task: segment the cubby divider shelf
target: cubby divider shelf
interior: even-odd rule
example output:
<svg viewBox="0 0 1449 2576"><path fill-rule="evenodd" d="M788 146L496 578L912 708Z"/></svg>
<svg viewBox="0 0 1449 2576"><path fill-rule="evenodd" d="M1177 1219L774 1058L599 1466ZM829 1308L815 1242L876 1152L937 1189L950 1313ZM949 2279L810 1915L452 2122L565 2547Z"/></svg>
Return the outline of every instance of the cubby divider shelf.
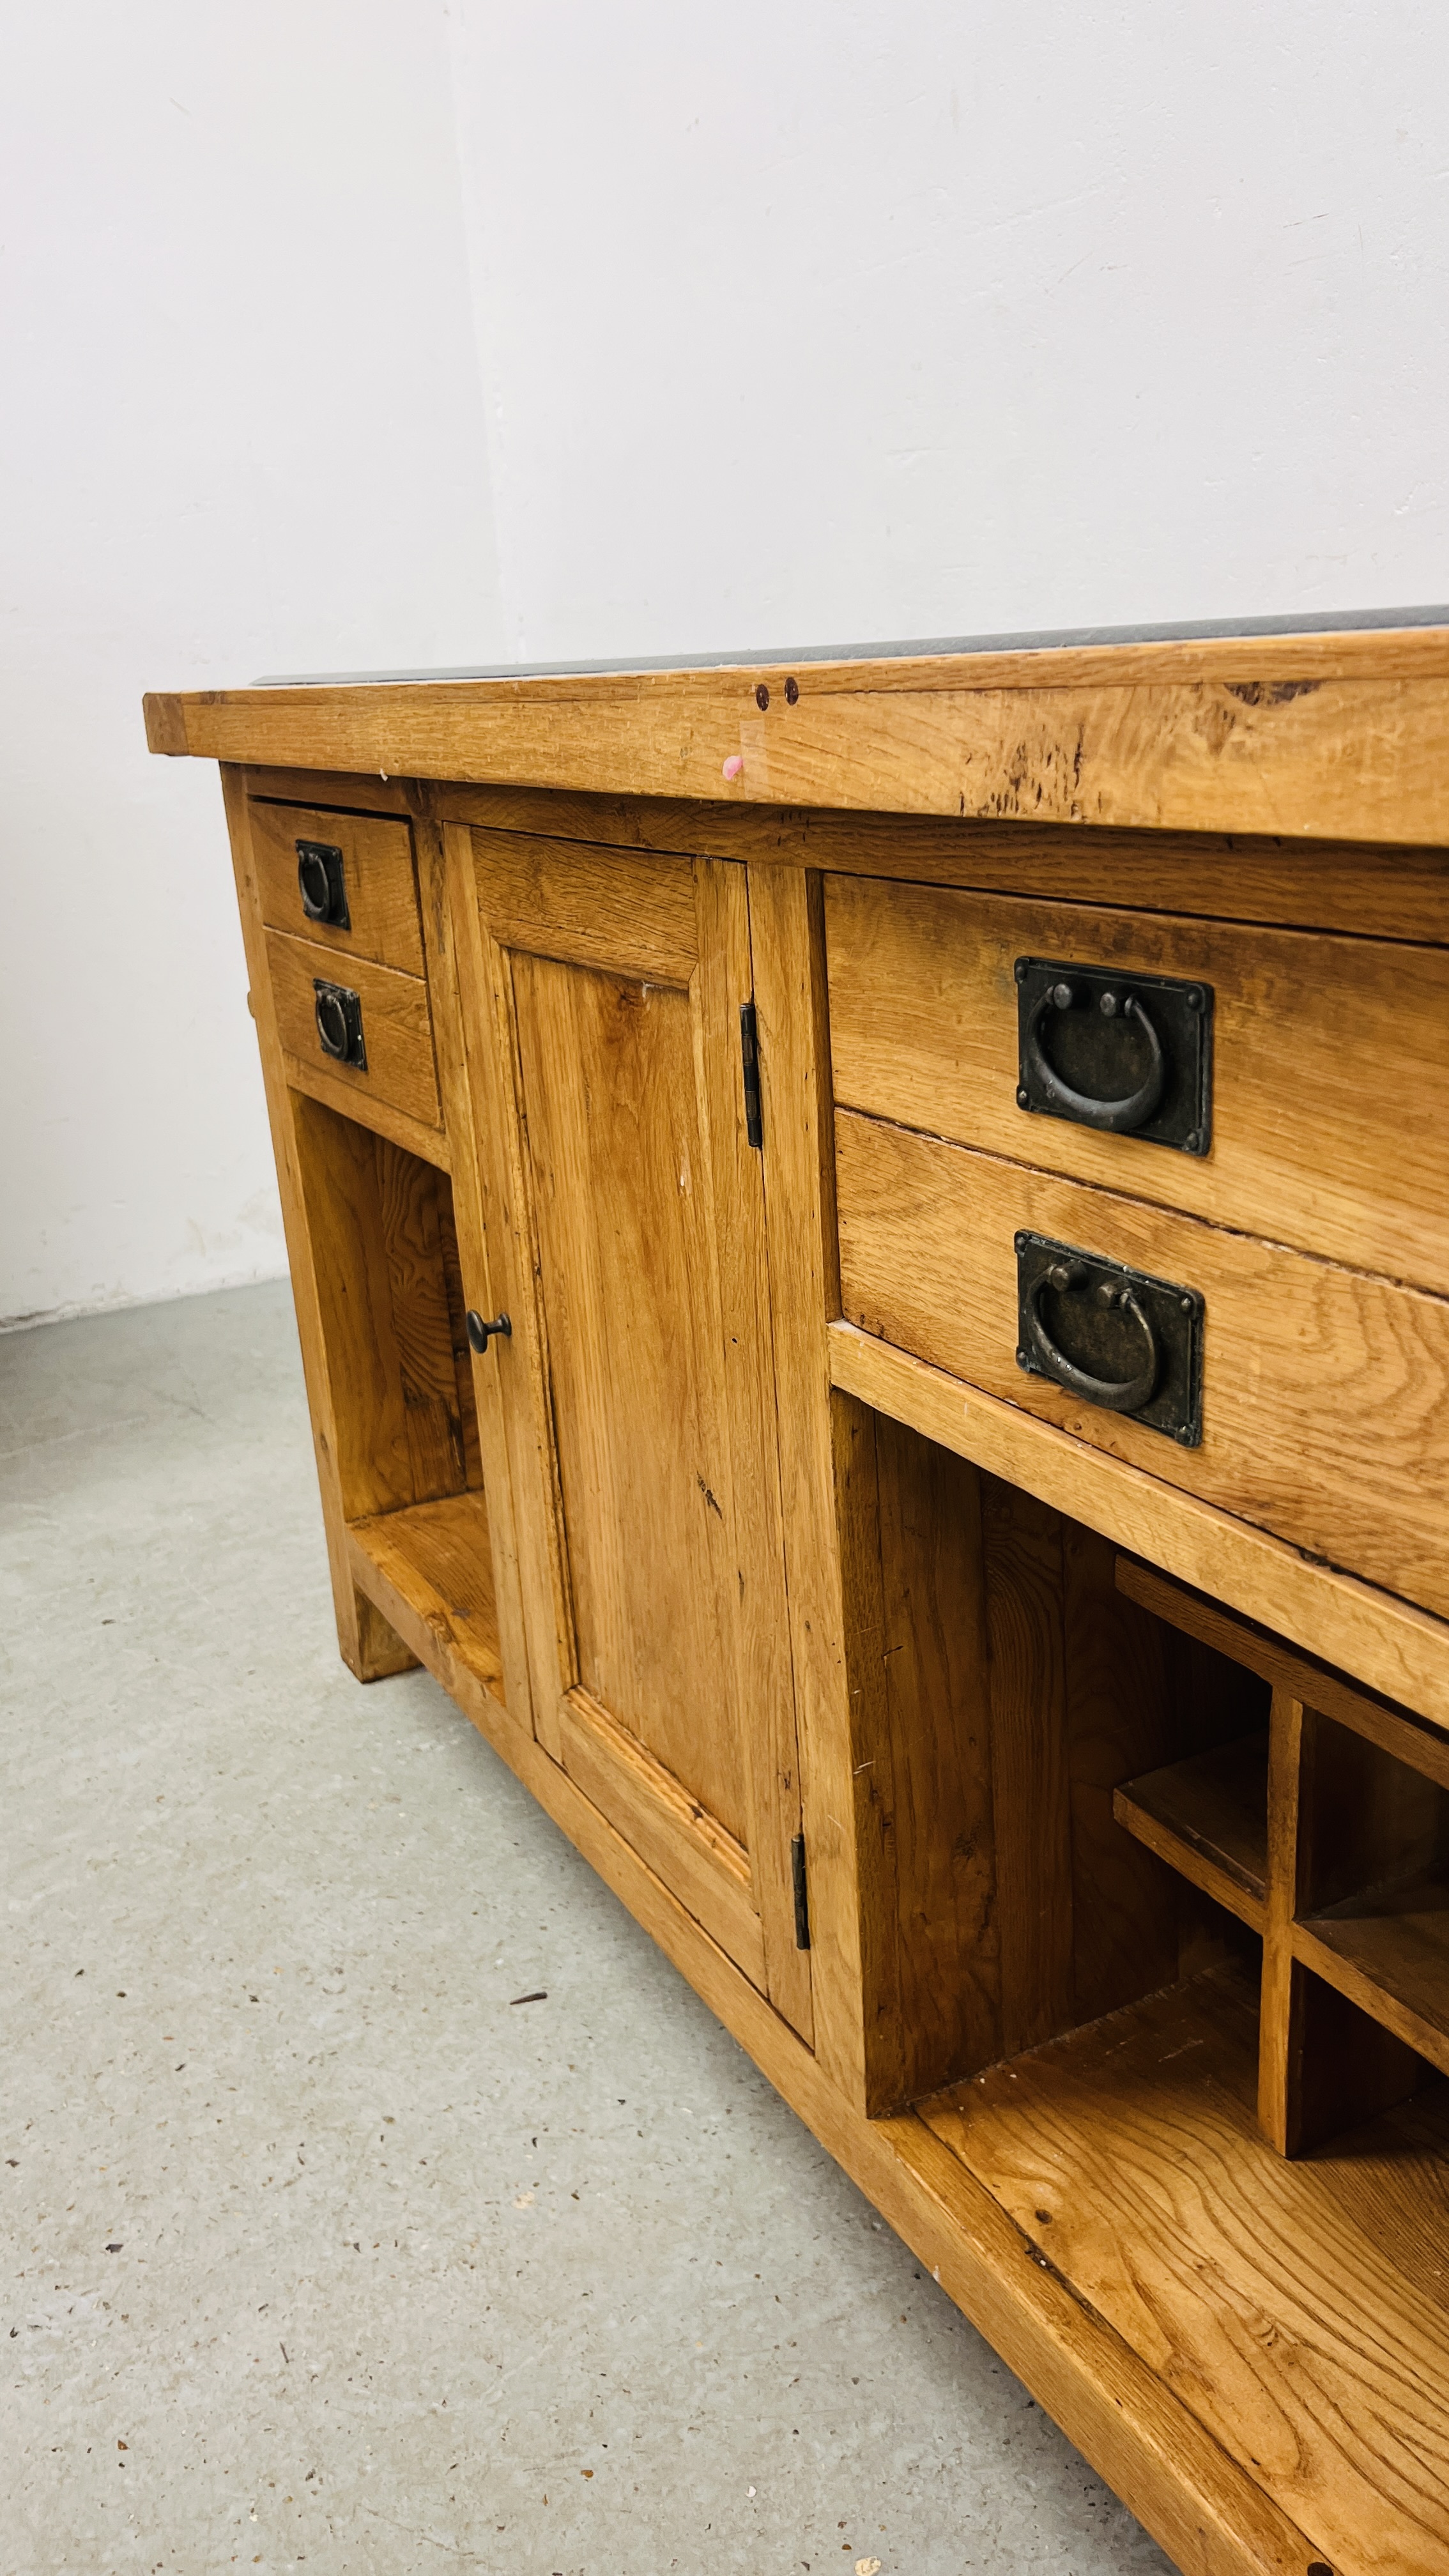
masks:
<svg viewBox="0 0 1449 2576"><path fill-rule="evenodd" d="M1449 2073L1449 1886L1439 1874L1423 1874L1394 1885L1358 1894L1293 1926L1293 1950L1300 1963L1332 1984L1442 2072Z"/></svg>
<svg viewBox="0 0 1449 2576"><path fill-rule="evenodd" d="M1449 2074L1449 1744L1440 1732L1153 1569L1119 1557L1116 1580L1128 1597L1270 1681L1273 1691L1270 1731L1125 1784L1113 1795L1116 1820L1178 1871L1263 1934L1265 1947L1260 2030L1260 2118L1283 2154L1298 2155L1413 2094L1433 2070Z"/></svg>
<svg viewBox="0 0 1449 2576"><path fill-rule="evenodd" d="M1268 1737L1260 1731L1132 1780L1114 1791L1113 1810L1117 1822L1181 1874L1261 1936L1265 1918Z"/></svg>

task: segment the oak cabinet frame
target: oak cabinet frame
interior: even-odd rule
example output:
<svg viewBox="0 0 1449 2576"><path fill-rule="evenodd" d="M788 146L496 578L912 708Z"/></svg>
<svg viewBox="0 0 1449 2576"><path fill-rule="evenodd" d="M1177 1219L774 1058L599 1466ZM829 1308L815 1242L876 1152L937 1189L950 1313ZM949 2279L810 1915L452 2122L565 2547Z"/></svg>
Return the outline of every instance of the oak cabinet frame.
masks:
<svg viewBox="0 0 1449 2576"><path fill-rule="evenodd" d="M342 1653L361 1680L425 1663L1049 2410L1191 2576L1446 2576L1449 2541L1449 1674L1444 1293L1449 1185L1437 1112L1404 1139L1402 1086L1374 1087L1388 1027L1437 1101L1449 918L1449 629L881 659L756 669L226 692L148 702L152 747L220 759L292 1269ZM1215 964L1223 1122L1199 1162L1015 1114L1012 956L1049 917L1045 954ZM1122 1415L1091 1418L1016 1374L1004 1336L1011 1207L1069 1197L1076 1235L1115 1258L1168 1238L1201 1247L1206 1448L1169 1462ZM299 836L353 870L357 919L311 941L389 1031L381 1081L312 1060L302 1042L291 871ZM1283 1027L1262 1022L1302 957L1332 964L1305 1022L1315 1079L1295 1094ZM1313 1424L1323 1359L1364 1395ZM741 1073L741 1011L758 1057L758 1117ZM470 1347L468 1312L511 1326Z"/></svg>

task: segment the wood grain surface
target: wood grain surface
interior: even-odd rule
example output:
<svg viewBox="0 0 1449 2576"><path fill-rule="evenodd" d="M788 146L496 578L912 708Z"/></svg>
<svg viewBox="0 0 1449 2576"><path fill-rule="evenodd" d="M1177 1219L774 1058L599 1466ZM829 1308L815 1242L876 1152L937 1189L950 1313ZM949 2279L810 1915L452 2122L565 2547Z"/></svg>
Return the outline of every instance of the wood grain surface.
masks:
<svg viewBox="0 0 1449 2576"><path fill-rule="evenodd" d="M700 956L695 881L688 858L665 862L587 848L561 847L549 838L493 831L475 844L478 865L486 874L486 912L491 933L505 949L520 948L532 954L688 985Z"/></svg>
<svg viewBox="0 0 1449 2576"><path fill-rule="evenodd" d="M726 1423L720 1406L707 1181L696 1103L693 1035L688 994L515 953L513 975L570 1566L579 1679L740 1842L746 1835L744 1751L735 1729L705 1715L710 1678L728 1669L727 1596L733 1585Z"/></svg>
<svg viewBox="0 0 1449 2576"><path fill-rule="evenodd" d="M843 1310L851 1322L1149 1472L1438 1613L1449 1610L1445 1501L1449 1486L1449 1303L1128 1199L843 1111L836 1118ZM1202 1447L1188 1449L1018 1368L1015 1233L1019 1227L1199 1291L1206 1301Z"/></svg>
<svg viewBox="0 0 1449 2576"><path fill-rule="evenodd" d="M329 948L417 976L425 970L410 828L406 823L253 800L252 829L262 913L268 926ZM350 926L345 930L310 920L303 910L298 885L297 839L312 839L340 849Z"/></svg>
<svg viewBox="0 0 1449 2576"><path fill-rule="evenodd" d="M1449 2146L1449 2112L1435 2110L1428 2158L1417 2145L1428 2113L1392 2114L1341 2160L1288 2167L1258 2134L1252 2112L1256 2020L1252 1977L1225 1971L1141 2003L922 2106L928 2125L1013 2216L1031 2248L1103 2315L1308 2535L1322 2559L1348 2576L1443 2576L1449 2520L1449 2242L1439 2187L1425 2201L1421 2228L1384 2245L1378 2200L1399 2190L1405 2162L1431 2169Z"/></svg>
<svg viewBox="0 0 1449 2576"><path fill-rule="evenodd" d="M1217 1596L1297 1644L1327 1650L1339 1665L1442 1729L1449 1729L1449 1632L1445 1622L1374 1586L1310 1562L1285 1542L1190 1495L1171 1497L1158 1478L1000 1400L843 1321L826 1327L833 1385L1072 1514L1136 1555L1150 1551L1184 1583Z"/></svg>
<svg viewBox="0 0 1449 2576"><path fill-rule="evenodd" d="M749 1853L651 1752L634 1730L621 1725L581 1687L568 1693L560 1713L564 1764L573 1779L681 1899L703 1928L763 1992L767 1989L769 1972ZM730 1731L730 1711L719 1712L720 1731Z"/></svg>
<svg viewBox="0 0 1449 2576"><path fill-rule="evenodd" d="M812 2026L822 2072L856 2110L878 2102L880 2077L867 2062L867 2029L876 2021L866 1958L877 1939L890 1957L889 1892L858 1843L859 1765L875 1753L880 1702L873 1694L867 1723L847 1681L845 1576L836 1495L836 1416L832 1401L828 1325L839 1309L824 951L818 880L799 871L750 871L751 960L757 1014L771 1329L782 1540L787 1574L786 1608L799 1740L802 1814L809 1868Z"/></svg>
<svg viewBox="0 0 1449 2576"><path fill-rule="evenodd" d="M868 1409L835 1399L835 1485L845 1584L854 1825L860 1875L861 2013L867 2106L874 2113L895 2109L1001 2052L1001 1998L985 1569L979 1477L969 1465Z"/></svg>
<svg viewBox="0 0 1449 2576"><path fill-rule="evenodd" d="M1407 2047L1449 2074L1449 1885L1437 1871L1350 1901L1295 1928L1293 1942L1296 1960L1336 1986L1363 2011L1392 2031Z"/></svg>
<svg viewBox="0 0 1449 2576"><path fill-rule="evenodd" d="M1009 2055L1066 2026L1073 2011L1073 1885L1066 1717L1066 1647L1063 1611L1062 1524L1058 1515L1018 1489L989 1480L983 1509L994 1819L996 1837L1003 2053Z"/></svg>
<svg viewBox="0 0 1449 2576"><path fill-rule="evenodd" d="M1266 835L1093 828L1038 821L856 813L822 808L719 803L696 797L602 795L577 791L421 781L378 783L378 796L407 796L419 811L483 827L600 846L740 859L760 871L782 866L993 890L1057 902L1082 902L1212 918L1335 930L1435 944L1449 937L1449 849ZM367 782L331 782L327 795L340 803L365 794ZM257 771L255 781L277 774L305 797L308 774Z"/></svg>
<svg viewBox="0 0 1449 2576"><path fill-rule="evenodd" d="M416 782L380 774L272 766L242 767L235 772L249 798L338 814L416 816L423 811Z"/></svg>
<svg viewBox="0 0 1449 2576"><path fill-rule="evenodd" d="M1321 2551L1200 2421L1195 2411L1062 2273L1041 2261L1011 2215L919 2118L868 2119L638 1853L477 1678L441 1629L375 1570L370 1578L417 1654L859 2187L1188 2576L1312 2576ZM1415 2104L1410 2155L1374 2168L1374 2218L1388 2247L1418 2245L1420 2200L1443 2209L1439 2135Z"/></svg>
<svg viewBox="0 0 1449 2576"><path fill-rule="evenodd" d="M330 1248L325 1232L314 1241L303 1178L306 1106L289 1085L287 1059L279 1033L254 861L250 806L238 774L223 770L221 782L275 1158L309 1408L339 1646L343 1658L359 1679L370 1680L407 1669L417 1658L356 1580L346 1535L343 1481L338 1462L339 1439L346 1439L350 1397L346 1380L328 1346L321 1301Z"/></svg>
<svg viewBox="0 0 1449 2576"><path fill-rule="evenodd" d="M1298 1652L1284 1640L1153 1567L1123 1555L1117 1559L1116 1580L1120 1589L1144 1608L1260 1678L1368 1740L1399 1761L1449 1790L1449 1745L1443 1734L1406 1710L1395 1708L1322 1662Z"/></svg>
<svg viewBox="0 0 1449 2576"><path fill-rule="evenodd" d="M503 1707L504 1691L487 1503L481 1492L461 1492L353 1524L348 1537L360 1584L374 1593L385 1615L404 1604L435 1641L466 1668Z"/></svg>
<svg viewBox="0 0 1449 2576"><path fill-rule="evenodd" d="M331 1448L343 1520L359 1520L461 1492L481 1475L472 1379L459 1307L450 1183L433 1167L305 1096L295 1095L293 1109L301 1195L316 1259L319 1324L336 1393Z"/></svg>
<svg viewBox="0 0 1449 2576"><path fill-rule="evenodd" d="M331 1092L351 1095L359 1104L356 1114L366 1120L365 1103L375 1100L435 1128L442 1124L426 981L358 958L339 959L335 953L314 943L270 930L266 934L266 950L282 1046L291 1061L326 1080ZM353 1068L324 1053L317 1033L315 979L321 977L359 993L367 1068Z"/></svg>
<svg viewBox="0 0 1449 2576"><path fill-rule="evenodd" d="M1412 1711L1449 1705L1443 1629L1356 1578L1443 1574L1444 1301L1364 1269L1364 1202L1265 1123L1269 1199L1308 1209L1306 1251L1254 1239L1236 1204L1192 1207L842 1113L951 1163L881 1171L833 1139L824 908L804 818L766 804L765 785L831 774L846 872L891 828L844 811L865 773L928 800L963 749L981 804L921 808L922 866L1008 868L1014 836L1063 924L1132 896L1153 826L1179 866L1150 936L1185 939L1194 842L1163 827L1205 788L1302 798L1316 759L1321 811L1359 802L1412 839L1427 830L1421 745L1449 676L1446 642L1304 672L1092 662L1016 699L935 671L800 693L805 720L677 686L490 703L493 749L568 764L577 741L670 787L580 849L530 788L457 790L342 771L367 829L412 832L455 1181L435 1090L432 1153L399 1152L417 1111L358 1098L350 1121L295 1093L298 1056L273 1037L270 1077L295 1133L297 1259L332 1274L313 1295L314 1417L361 1671L426 1661L1068 2428L1194 2576L1426 2576L1446 2494L1439 2185L1448 2135L1405 2034L1440 2028L1438 1843L1394 1898L1342 1879L1406 1848L1383 1748L1428 1742ZM1283 2143L1312 2145L1385 2102L1399 2125L1295 2167L1252 2134L1253 2016L1229 1977L1138 2000L1202 1947L1181 1852L1251 1876L1250 1801L1190 1796L1187 1768L1241 1721L1221 1642L1117 1584L1116 1544L1133 1545L1281 1627L1406 1705L1338 1684L1363 1717L1328 1798L1324 1719L1300 1704L1295 1817L1262 2032L1282 2053ZM1210 1325L1264 1364L1197 1458L1106 1416L1032 1410L1032 1380L976 1377L931 1337L997 1314L993 1193L1037 1191L1027 1222L1205 1289ZM1292 956L1249 985L1304 1009L1312 1074L1360 1167L1372 1160L1352 1119L1397 1028L1390 1010L1332 1054L1333 973ZM1203 873L1229 954L1314 882L1291 823L1262 827L1237 880L1221 824ZM1433 946L1441 851L1401 877L1384 847L1333 855L1320 880L1326 927L1385 933L1394 900ZM880 1264L881 1331L914 1323L900 1347L837 1321L836 1185L849 1316L859 1247ZM766 1151L743 1135L737 1014L753 985L760 1011ZM666 811L702 814L751 866L651 848ZM1168 1762L1181 1795L1146 1801L1160 1840L1122 1831L1113 1792ZM1101 834L1093 879L1068 875L1084 814L1116 796L1156 798ZM814 1951L793 1948L788 1837L805 1822ZM461 1340L464 1305L512 1311L516 1334L475 1368ZM702 778L721 704L746 762L738 793ZM1423 1157L1419 1140L1372 1184L1412 1220ZM298 769L275 767L278 812L340 815ZM867 2119L968 2067L947 2113ZM618 1535L660 1503L645 1532L652 1598L637 1595ZM653 1704L661 1632L688 1650ZM1303 1516L1286 1537L1277 1505L1297 1472ZM1408 1803L1438 1800L1432 1756L1414 1772ZM1437 1024L1432 956L1412 1023ZM1085 700L1067 783L1061 718ZM1086 1208L1112 1242L1046 1217ZM1241 1487L1168 1485L1201 1466ZM499 1479L498 1542L476 1483Z"/></svg>
<svg viewBox="0 0 1449 2576"><path fill-rule="evenodd" d="M842 1105L1271 1238L1365 1270L1449 1291L1449 1054L1438 1037L1449 1018L1449 949L1134 914L1081 903L1051 905L833 875L825 887L835 1097ZM1202 1158L1018 1107L1018 1002L1013 963L1025 955L1199 982L1213 991L1212 1149Z"/></svg>
<svg viewBox="0 0 1449 2576"><path fill-rule="evenodd" d="M495 1609L505 1696L511 1720L528 1730L533 1721L511 1469L502 1405L498 1342L476 1355L466 1344L467 1309L494 1316L479 1140L470 1065L469 1016L463 998L480 939L471 866L460 865L440 827L421 815L413 825L420 908L427 962L440 1099L447 1133L457 1147L451 1182L452 1237L444 1243L450 1321L473 1398L474 1444L469 1453L468 1485L485 1487Z"/></svg>
<svg viewBox="0 0 1449 2576"><path fill-rule="evenodd" d="M489 1156L515 1333L501 1380L533 1554L521 1555L540 1730L564 1763L579 1766L618 1823L632 1815L645 1851L702 1910L701 1918L799 2027L810 2027L810 1961L795 1943L789 1848L800 1819L799 1765L787 1637L760 1159L745 1135L738 1013L751 988L745 872L709 861L630 859L600 894L597 853L479 833L472 851L496 1046ZM748 1854L747 1897L733 1862Z"/></svg>
<svg viewBox="0 0 1449 2576"><path fill-rule="evenodd" d="M558 788L1128 826L1441 843L1449 838L1449 634L1427 631L1226 640L803 664L795 674L756 668L208 692L146 700L147 735L154 748L232 761Z"/></svg>
<svg viewBox="0 0 1449 2576"><path fill-rule="evenodd" d="M1266 1871L1267 1738L1256 1734L1122 1783L1113 1796L1114 1815L1127 1831L1260 1935L1264 1927Z"/></svg>

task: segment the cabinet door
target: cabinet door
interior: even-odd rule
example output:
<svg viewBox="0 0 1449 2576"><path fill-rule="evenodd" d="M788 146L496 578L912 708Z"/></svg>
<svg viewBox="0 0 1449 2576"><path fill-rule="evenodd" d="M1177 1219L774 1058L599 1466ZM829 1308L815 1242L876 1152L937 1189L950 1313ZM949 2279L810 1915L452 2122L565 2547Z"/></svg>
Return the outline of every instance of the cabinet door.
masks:
<svg viewBox="0 0 1449 2576"><path fill-rule="evenodd" d="M752 992L746 872L732 863L628 854L478 828L468 853L479 910L487 1060L478 1066L491 1289L512 1319L511 1338L494 1342L509 1433L537 1736L724 1949L798 2029L809 2029L808 1957L798 1945L791 1848L801 1817L785 1596L760 1154L748 1141L740 1015Z"/></svg>

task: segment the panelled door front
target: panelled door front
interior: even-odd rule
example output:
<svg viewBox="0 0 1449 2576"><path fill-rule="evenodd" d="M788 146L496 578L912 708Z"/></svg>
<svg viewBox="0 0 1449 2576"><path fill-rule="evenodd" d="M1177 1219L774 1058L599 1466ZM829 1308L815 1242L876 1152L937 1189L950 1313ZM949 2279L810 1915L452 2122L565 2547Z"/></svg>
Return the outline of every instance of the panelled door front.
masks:
<svg viewBox="0 0 1449 2576"><path fill-rule="evenodd" d="M454 848L455 880L477 890L490 1057L478 1067L491 1292L513 1328L491 1342L506 1411L537 1736L694 1915L796 2028L810 2032L808 1957L799 1945L792 1849L801 1814L776 1459L761 1154L751 1145L742 1070L741 1011L752 995L746 872L729 862L645 855L478 828Z"/></svg>

